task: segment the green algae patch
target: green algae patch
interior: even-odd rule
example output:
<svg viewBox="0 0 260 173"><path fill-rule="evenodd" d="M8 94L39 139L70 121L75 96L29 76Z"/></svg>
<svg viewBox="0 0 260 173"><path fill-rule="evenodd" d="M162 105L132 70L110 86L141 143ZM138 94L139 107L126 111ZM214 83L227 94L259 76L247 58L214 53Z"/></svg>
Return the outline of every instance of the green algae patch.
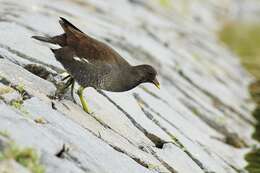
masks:
<svg viewBox="0 0 260 173"><path fill-rule="evenodd" d="M170 0L159 0L160 5L164 7L171 7L172 5Z"/></svg>
<svg viewBox="0 0 260 173"><path fill-rule="evenodd" d="M219 36L220 40L224 42L233 52L240 56L240 59L242 63L246 68L249 72L259 79L260 79L260 47L259 49L260 41L260 24L252 23L227 23L229 24L225 24L221 31L219 32Z"/></svg>
<svg viewBox="0 0 260 173"><path fill-rule="evenodd" d="M260 23L227 23L222 29L219 33L220 40L224 42L230 49L240 57L240 61L249 72L254 76L255 76L258 81L251 85L249 89L253 99L257 103L257 107L253 113L253 115L257 121L255 127L255 131L252 136L256 140L260 141L260 46L259 48L260 42ZM245 157L249 164L245 168L251 173L260 173L260 148L255 148L250 152Z"/></svg>
<svg viewBox="0 0 260 173"><path fill-rule="evenodd" d="M247 165L246 168L250 173L260 173L260 169L259 165L260 161L260 149L257 149L253 151L252 152L247 154L246 157L245 157L248 162L249 162L251 163Z"/></svg>
<svg viewBox="0 0 260 173"><path fill-rule="evenodd" d="M10 143L7 148L6 148L2 151L0 151L0 161L13 159L14 160L25 167L33 173L44 173L45 171L44 167L40 164L40 160L36 151L37 150L35 150L31 148L22 148L13 143Z"/></svg>
<svg viewBox="0 0 260 173"><path fill-rule="evenodd" d="M21 100L12 100L10 103L11 106L17 109L21 110L22 108L23 101Z"/></svg>
<svg viewBox="0 0 260 173"><path fill-rule="evenodd" d="M0 136L7 138L11 137L10 136L9 132L5 130L0 130Z"/></svg>
<svg viewBox="0 0 260 173"><path fill-rule="evenodd" d="M10 102L10 106L18 110L23 114L21 115L28 116L29 114L29 112L24 108L23 104L23 100L13 100Z"/></svg>
<svg viewBox="0 0 260 173"><path fill-rule="evenodd" d="M253 136L253 138L259 141L260 141L260 82L258 81L257 81L250 86L250 89L252 97L257 104L257 108L254 110L253 115L257 122L255 126L255 130L252 136ZM247 154L245 158L248 162L249 163L246 167L247 170L251 173L260 173L260 148L254 148L251 152Z"/></svg>

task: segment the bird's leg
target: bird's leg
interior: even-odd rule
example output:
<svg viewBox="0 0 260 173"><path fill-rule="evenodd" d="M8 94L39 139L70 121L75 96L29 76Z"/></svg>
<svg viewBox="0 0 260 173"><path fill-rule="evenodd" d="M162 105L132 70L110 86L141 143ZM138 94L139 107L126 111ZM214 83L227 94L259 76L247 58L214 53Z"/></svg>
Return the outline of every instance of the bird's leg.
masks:
<svg viewBox="0 0 260 173"><path fill-rule="evenodd" d="M90 113L87 102L86 101L84 98L83 93L84 88L81 86L80 87L77 92L78 95L80 99L83 109L85 112L90 114Z"/></svg>

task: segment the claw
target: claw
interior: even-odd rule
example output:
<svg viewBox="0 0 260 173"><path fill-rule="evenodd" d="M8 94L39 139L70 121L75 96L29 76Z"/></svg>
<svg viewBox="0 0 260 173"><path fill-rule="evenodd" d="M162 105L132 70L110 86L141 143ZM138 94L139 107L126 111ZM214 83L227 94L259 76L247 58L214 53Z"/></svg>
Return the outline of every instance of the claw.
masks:
<svg viewBox="0 0 260 173"><path fill-rule="evenodd" d="M62 79L62 81L67 80L67 81L62 87L57 90L55 95L59 95L57 96L60 97L65 94L65 93L67 89L67 88L71 86L71 96L74 103L76 103L74 96L74 91L73 93L75 82L75 80L69 75L65 77Z"/></svg>

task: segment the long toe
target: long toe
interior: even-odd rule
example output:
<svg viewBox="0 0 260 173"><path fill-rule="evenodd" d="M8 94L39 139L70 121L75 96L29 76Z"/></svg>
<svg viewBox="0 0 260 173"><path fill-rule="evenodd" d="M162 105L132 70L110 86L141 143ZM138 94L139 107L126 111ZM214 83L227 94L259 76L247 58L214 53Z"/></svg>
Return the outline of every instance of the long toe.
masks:
<svg viewBox="0 0 260 173"><path fill-rule="evenodd" d="M75 80L73 79L71 86L71 96L74 103L76 103L75 97L74 96L74 92Z"/></svg>
<svg viewBox="0 0 260 173"><path fill-rule="evenodd" d="M72 76L68 75L63 78L60 80L64 81Z"/></svg>

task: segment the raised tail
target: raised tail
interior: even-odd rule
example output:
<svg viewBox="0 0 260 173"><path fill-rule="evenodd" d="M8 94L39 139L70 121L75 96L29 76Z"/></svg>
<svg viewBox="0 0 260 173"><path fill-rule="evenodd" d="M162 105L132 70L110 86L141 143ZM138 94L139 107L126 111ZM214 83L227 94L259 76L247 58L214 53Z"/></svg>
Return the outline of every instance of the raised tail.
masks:
<svg viewBox="0 0 260 173"><path fill-rule="evenodd" d="M80 30L66 19L62 17L60 17L60 21L59 22L62 27L66 33L67 31L67 30L71 28L81 33L84 33Z"/></svg>
<svg viewBox="0 0 260 173"><path fill-rule="evenodd" d="M37 40L49 43L57 44L53 42L52 38L40 36L33 36L31 37Z"/></svg>
<svg viewBox="0 0 260 173"><path fill-rule="evenodd" d="M61 34L63 35L60 35L52 37L35 36L32 36L32 38L33 38L40 41L49 43L53 44L57 44L61 46L62 46L62 47L67 45L66 40L66 34Z"/></svg>

